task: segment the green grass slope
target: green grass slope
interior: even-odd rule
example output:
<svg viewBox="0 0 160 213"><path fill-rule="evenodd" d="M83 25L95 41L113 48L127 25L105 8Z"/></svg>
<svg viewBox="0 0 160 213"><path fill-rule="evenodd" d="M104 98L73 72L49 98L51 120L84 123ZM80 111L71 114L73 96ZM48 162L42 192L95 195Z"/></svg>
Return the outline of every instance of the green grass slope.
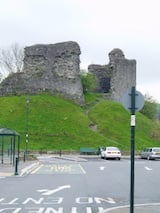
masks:
<svg viewBox="0 0 160 213"><path fill-rule="evenodd" d="M89 115L90 119L96 123L98 123L97 124L99 128L98 132L103 135L107 139L108 143L106 144L111 144L119 147L123 150L129 150L130 148L131 135L130 118L130 113L124 109L122 105L111 101L103 100L92 108ZM142 149L146 146L160 146L160 133L157 138L157 140L155 140L153 133L155 129L160 128L160 126L159 122L154 121L150 120L140 113L136 113L135 139L135 146L137 150L141 150Z"/></svg>
<svg viewBox="0 0 160 213"><path fill-rule="evenodd" d="M79 150L80 147L94 147L110 145L118 146L123 150L130 150L130 115L120 104L102 99L95 96L86 96L87 105L85 107L81 107L70 101L62 98L44 94L40 95L30 96L28 116L28 127L29 139L28 146L29 150L38 150L42 149L47 150ZM8 97L0 97L0 128L7 128L12 129L20 133L21 143L21 150L25 149L26 121L26 96L10 96ZM139 113L136 114L136 149L139 150L146 146L156 146L160 145L159 137L154 138L154 128L160 129L160 125L148 119Z"/></svg>

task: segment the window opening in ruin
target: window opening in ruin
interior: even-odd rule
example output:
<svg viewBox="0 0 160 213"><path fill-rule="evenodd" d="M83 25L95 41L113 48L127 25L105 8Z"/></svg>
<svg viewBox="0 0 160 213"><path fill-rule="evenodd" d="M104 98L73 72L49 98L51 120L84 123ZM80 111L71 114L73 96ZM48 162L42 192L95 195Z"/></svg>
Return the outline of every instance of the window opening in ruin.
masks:
<svg viewBox="0 0 160 213"><path fill-rule="evenodd" d="M102 78L100 81L100 86L102 94L103 93L108 93L110 89L110 79L112 78Z"/></svg>

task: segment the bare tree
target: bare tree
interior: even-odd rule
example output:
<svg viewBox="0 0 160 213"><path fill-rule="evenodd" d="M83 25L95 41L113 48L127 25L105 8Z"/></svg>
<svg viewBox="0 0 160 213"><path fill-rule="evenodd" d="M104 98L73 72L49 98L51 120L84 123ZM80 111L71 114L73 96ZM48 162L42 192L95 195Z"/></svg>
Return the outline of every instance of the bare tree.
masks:
<svg viewBox="0 0 160 213"><path fill-rule="evenodd" d="M15 72L21 72L23 69L24 50L24 48L22 48L16 43L15 43L7 49L0 49L0 62L1 70L8 74Z"/></svg>

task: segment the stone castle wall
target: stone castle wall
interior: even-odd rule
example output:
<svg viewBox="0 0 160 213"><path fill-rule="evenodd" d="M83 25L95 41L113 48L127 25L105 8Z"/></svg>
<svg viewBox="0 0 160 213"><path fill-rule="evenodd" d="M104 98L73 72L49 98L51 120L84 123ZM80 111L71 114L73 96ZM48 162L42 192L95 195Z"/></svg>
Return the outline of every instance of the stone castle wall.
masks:
<svg viewBox="0 0 160 213"><path fill-rule="evenodd" d="M36 94L45 91L47 91L54 95L58 95L59 94L72 100L83 106L84 102L83 90L80 77L80 70L79 66L80 62L79 58L80 52L81 54L79 45L75 42L64 42L62 43L53 44L45 45L36 45L25 48L24 69L24 73L15 73L11 75L7 78L1 83L0 93L4 95L9 94Z"/></svg>
<svg viewBox="0 0 160 213"><path fill-rule="evenodd" d="M36 45L30 46L25 48L24 71L20 73L13 73L8 76L0 85L0 95L15 95L24 94L28 95L33 94L37 94L43 92L48 92L54 95L61 95L67 98L72 100L81 105L85 104L82 84L80 76L80 66L79 68L80 61L79 57L81 53L79 45L75 42L70 41L61 43L44 45ZM126 59L123 53L120 49L113 49L109 54L109 64L105 65L97 65L93 64L88 67L88 71L94 74L97 79L98 84L95 90L96 92L103 93L107 98L115 101L120 102L123 95L127 90L136 85L136 61Z"/></svg>
<svg viewBox="0 0 160 213"><path fill-rule="evenodd" d="M107 65L95 65L93 64L88 66L88 71L92 73L96 76L98 84L96 89L94 90L97 92L105 93L107 98L115 101L120 102L125 92L133 86L136 86L136 61L134 60L130 60L126 59L122 50L118 49L113 49L109 54L109 64Z"/></svg>

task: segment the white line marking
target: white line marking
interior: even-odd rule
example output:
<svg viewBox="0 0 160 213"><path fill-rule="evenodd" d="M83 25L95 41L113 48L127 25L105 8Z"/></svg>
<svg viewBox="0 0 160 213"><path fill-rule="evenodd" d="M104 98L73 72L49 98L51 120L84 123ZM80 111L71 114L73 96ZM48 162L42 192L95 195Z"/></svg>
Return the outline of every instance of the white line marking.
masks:
<svg viewBox="0 0 160 213"><path fill-rule="evenodd" d="M100 202L104 201L111 204L115 204L117 202L113 201L115 200L110 197L108 197L105 199L97 197L95 197L96 204L97 203L102 203Z"/></svg>
<svg viewBox="0 0 160 213"><path fill-rule="evenodd" d="M67 188L71 188L71 186L69 185L63 185L65 186L61 186L55 189L51 190L45 189L37 190L38 192L42 192L42 195L50 195L62 190Z"/></svg>
<svg viewBox="0 0 160 213"><path fill-rule="evenodd" d="M79 164L78 164L83 174L86 174L86 172L83 167Z"/></svg>
<svg viewBox="0 0 160 213"><path fill-rule="evenodd" d="M106 167L102 166L98 168L101 170L104 170L105 168Z"/></svg>
<svg viewBox="0 0 160 213"><path fill-rule="evenodd" d="M21 170L21 172L20 176L24 176L22 175L27 174L30 172L35 168L33 167L35 167L40 163L34 163L30 165Z"/></svg>
<svg viewBox="0 0 160 213"><path fill-rule="evenodd" d="M152 169L148 167L144 167L146 170L151 171Z"/></svg>
<svg viewBox="0 0 160 213"><path fill-rule="evenodd" d="M41 165L33 171L32 174L34 174L44 165Z"/></svg>
<svg viewBox="0 0 160 213"><path fill-rule="evenodd" d="M126 205L122 206L113 207L106 209L103 211L97 212L100 213L105 213L109 212L113 210L116 210L128 208L131 207L129 205ZM142 207L145 206L143 207L148 206L160 206L160 203L147 203L145 204L135 204L135 207Z"/></svg>

